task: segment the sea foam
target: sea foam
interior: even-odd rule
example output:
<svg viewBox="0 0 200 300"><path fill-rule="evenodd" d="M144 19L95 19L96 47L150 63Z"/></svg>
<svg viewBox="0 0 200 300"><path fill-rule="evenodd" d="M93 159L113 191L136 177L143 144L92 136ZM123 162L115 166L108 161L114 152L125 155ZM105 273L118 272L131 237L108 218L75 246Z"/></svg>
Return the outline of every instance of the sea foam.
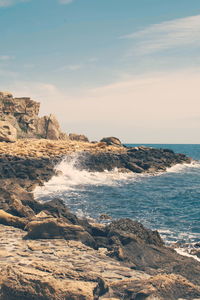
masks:
<svg viewBox="0 0 200 300"><path fill-rule="evenodd" d="M123 184L123 185L128 183L146 178L153 176L158 176L163 175L167 173L178 173L186 171L190 169L200 168L200 162L193 161L191 164L178 164L166 169L166 172L156 172L152 174L146 173L138 174L131 172L121 172L116 168L111 171L97 172L92 172L79 168L79 165L81 165L81 161L84 160L84 153L80 152L77 152L73 154L65 157L59 164L55 166L55 170L57 175L52 177L49 182L46 182L43 186L39 186L35 188L34 194L36 198L40 198L41 196L45 196L52 195L59 196L62 192L73 191L77 189L81 190L85 186L93 185L94 186L117 186Z"/></svg>
<svg viewBox="0 0 200 300"><path fill-rule="evenodd" d="M97 172L90 172L86 170L80 169L77 166L79 165L79 161L83 159L82 153L77 153L66 157L56 166L55 165L55 170L58 175L52 177L49 182L45 183L43 187L37 187L34 192L36 198L46 195L54 193L60 194L64 191L72 191L76 189L80 189L84 186L92 185L99 186L115 186L127 180L135 179L139 176L130 172L126 173L118 172L120 171L116 168L111 171Z"/></svg>

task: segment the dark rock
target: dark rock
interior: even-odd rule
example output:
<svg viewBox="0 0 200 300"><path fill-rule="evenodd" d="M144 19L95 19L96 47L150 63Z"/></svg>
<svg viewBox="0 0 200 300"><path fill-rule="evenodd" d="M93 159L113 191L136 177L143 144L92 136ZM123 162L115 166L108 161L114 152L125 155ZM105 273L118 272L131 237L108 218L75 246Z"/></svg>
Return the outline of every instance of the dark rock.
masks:
<svg viewBox="0 0 200 300"><path fill-rule="evenodd" d="M150 274L165 273L172 273L183 276L195 284L200 284L200 264L192 258L181 256L174 250L165 246L157 231L152 231L146 228L140 223L127 219L121 219L113 222L104 229L93 228L93 236L96 242L96 247L99 248L103 247L108 249L108 255L124 263L128 266L134 269L144 271Z"/></svg>
<svg viewBox="0 0 200 300"><path fill-rule="evenodd" d="M114 220L111 224L106 227L106 231L107 231L109 236L111 236L120 231L133 234L135 235L147 244L150 244L158 246L162 246L165 244L164 243L159 234L157 231L153 231L144 227L141 223L132 220L127 218L128 219L122 219L115 221Z"/></svg>
<svg viewBox="0 0 200 300"><path fill-rule="evenodd" d="M51 214L53 217L58 218L62 218L66 221L71 223L72 224L76 225L80 225L79 220L75 215L71 213L62 200L56 198L52 200L41 204L40 208L40 212L42 210L47 212Z"/></svg>
<svg viewBox="0 0 200 300"><path fill-rule="evenodd" d="M165 171L167 168L180 163L190 163L191 159L186 156L182 154L178 154L161 150L163 149L157 149L140 147L136 149L134 148L127 148L128 150L122 153L105 152L101 152L95 153L85 152L81 159L75 167L82 169L87 169L90 171L97 171L101 172L105 170L111 171L115 168L122 170L130 171L136 173L141 173L145 172L148 173L152 173L160 171Z"/></svg>
<svg viewBox="0 0 200 300"><path fill-rule="evenodd" d="M100 220L111 220L112 218L112 217L106 214L101 214L99 217Z"/></svg>

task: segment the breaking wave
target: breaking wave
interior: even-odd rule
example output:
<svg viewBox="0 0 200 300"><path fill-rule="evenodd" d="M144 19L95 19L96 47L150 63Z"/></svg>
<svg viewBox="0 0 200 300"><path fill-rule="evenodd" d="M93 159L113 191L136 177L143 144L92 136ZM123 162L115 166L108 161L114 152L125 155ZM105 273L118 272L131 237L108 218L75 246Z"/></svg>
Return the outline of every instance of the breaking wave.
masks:
<svg viewBox="0 0 200 300"><path fill-rule="evenodd" d="M44 186L36 188L34 193L36 198L40 198L40 196L55 194L59 194L65 191L72 191L76 189L83 189L84 186L92 185L97 186L117 186L150 177L151 176L158 176L163 175L167 173L178 173L186 171L193 169L200 168L200 162L194 161L190 164L178 164L169 168L167 168L166 172L157 172L153 174L138 174L130 172L121 172L116 168L111 171L97 172L91 172L85 169L79 168L83 159L84 161L84 154L80 152L66 157L58 164L55 168L57 175L52 177L50 181L44 184Z"/></svg>
<svg viewBox="0 0 200 300"><path fill-rule="evenodd" d="M120 172L117 168L111 171L97 172L91 172L81 168L84 164L84 153L77 153L66 157L55 167L57 175L51 178L51 180L35 190L35 196L38 200L47 201L56 197L64 201L71 211L82 217L89 217L99 221L100 215L105 213L114 218L129 218L137 220L144 224L148 228L157 229L167 244L172 244L178 242L192 244L200 241L200 200L200 161L194 161L190 164L176 165L167 169L167 171L154 174L135 174L131 172L127 173Z"/></svg>
<svg viewBox="0 0 200 300"><path fill-rule="evenodd" d="M60 193L63 191L71 191L77 189L81 189L85 186L91 185L100 186L114 186L120 184L120 183L130 179L135 179L139 176L130 172L126 173L119 172L117 168L113 169L112 171L96 172L90 172L83 169L79 169L80 160L84 159L83 153L76 153L72 155L65 157L55 168L57 175L52 177L50 181L44 184L44 186L36 188L34 193L36 198L40 197L42 195L47 195L53 193Z"/></svg>

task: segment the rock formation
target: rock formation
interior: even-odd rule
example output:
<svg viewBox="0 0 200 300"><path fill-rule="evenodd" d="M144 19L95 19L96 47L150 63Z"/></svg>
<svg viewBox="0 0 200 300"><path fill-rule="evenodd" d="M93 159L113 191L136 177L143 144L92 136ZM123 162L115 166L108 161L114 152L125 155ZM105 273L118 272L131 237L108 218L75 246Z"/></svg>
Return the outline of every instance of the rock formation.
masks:
<svg viewBox="0 0 200 300"><path fill-rule="evenodd" d="M89 142L88 138L84 135L80 134L70 133L69 136L70 140L74 141Z"/></svg>
<svg viewBox="0 0 200 300"><path fill-rule="evenodd" d="M114 137L108 137L101 139L100 142L103 142L107 144L108 145L122 146L121 142L118 138Z"/></svg>
<svg viewBox="0 0 200 300"><path fill-rule="evenodd" d="M12 142L16 140L16 138L42 138L55 140L64 139L68 138L66 134L61 132L60 126L55 116L54 115L46 116L40 118L39 116L40 103L37 102L27 97L14 98L11 93L5 92L0 92L0 121L1 119L0 128L0 141Z"/></svg>
<svg viewBox="0 0 200 300"><path fill-rule="evenodd" d="M3 142L1 141L10 142L15 142L17 139L17 131L15 127L8 122L6 121L0 121L0 141Z"/></svg>
<svg viewBox="0 0 200 300"><path fill-rule="evenodd" d="M53 115L39 118L39 104L29 98L13 98L12 94L5 92L0 92L0 300L78 300L83 299L87 300L130 299L162 300L195 299L200 298L200 263L192 258L179 255L175 250L165 245L158 232L146 228L138 222L128 219L115 220L106 225L93 223L86 219L82 219L71 213L62 200L56 198L46 202L40 202L35 200L32 192L37 185L41 185L56 174L55 165L65 157L73 158L75 153L82 157L82 162L75 163L74 167L91 171L102 171L117 168L127 172L148 173L163 171L167 168L179 163L190 163L191 159L182 154L177 154L167 149L155 149L143 146L130 148L123 146L117 138L105 138L99 143L88 143L88 139L81 135L71 135L69 140L60 130L59 124ZM17 137L26 138L17 140L14 144L1 142L2 141L13 142ZM108 215L102 215L102 219L108 219ZM30 137L35 139L26 139Z"/></svg>

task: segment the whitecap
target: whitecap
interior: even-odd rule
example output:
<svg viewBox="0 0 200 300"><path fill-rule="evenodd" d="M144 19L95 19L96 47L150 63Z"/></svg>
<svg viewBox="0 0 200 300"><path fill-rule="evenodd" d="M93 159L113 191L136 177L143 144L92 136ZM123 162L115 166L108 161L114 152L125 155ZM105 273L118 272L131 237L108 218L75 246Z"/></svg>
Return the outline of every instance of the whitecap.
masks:
<svg viewBox="0 0 200 300"><path fill-rule="evenodd" d="M198 261L200 262L200 258L199 258L195 255L193 255L189 253L188 252L186 249L180 248L175 248L174 250L179 254L183 256L184 256L188 257L193 258Z"/></svg>
<svg viewBox="0 0 200 300"><path fill-rule="evenodd" d="M184 171L186 171L192 169L200 169L200 161L192 161L192 162L188 164L189 163L177 164L175 165L166 169L166 172L171 173L180 173Z"/></svg>

